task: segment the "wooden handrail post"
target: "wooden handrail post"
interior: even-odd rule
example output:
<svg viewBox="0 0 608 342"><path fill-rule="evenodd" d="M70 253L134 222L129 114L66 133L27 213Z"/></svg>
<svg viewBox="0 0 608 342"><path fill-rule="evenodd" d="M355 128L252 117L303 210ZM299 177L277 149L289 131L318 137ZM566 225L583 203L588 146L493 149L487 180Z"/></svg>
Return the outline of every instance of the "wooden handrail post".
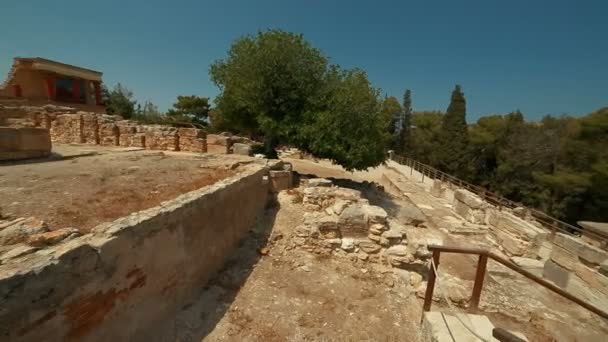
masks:
<svg viewBox="0 0 608 342"><path fill-rule="evenodd" d="M485 276L486 269L487 263L487 255L482 253L479 257L475 280L474 284L473 291L468 310L472 313L477 312L484 280Z"/></svg>
<svg viewBox="0 0 608 342"><path fill-rule="evenodd" d="M427 278L427 284L424 301L423 307L423 311L421 319L421 324L424 316L424 312L430 311L433 295L434 290L435 282L437 275L431 263L429 266L429 270ZM432 260L435 265L435 269L439 267L440 254L440 250L433 250Z"/></svg>

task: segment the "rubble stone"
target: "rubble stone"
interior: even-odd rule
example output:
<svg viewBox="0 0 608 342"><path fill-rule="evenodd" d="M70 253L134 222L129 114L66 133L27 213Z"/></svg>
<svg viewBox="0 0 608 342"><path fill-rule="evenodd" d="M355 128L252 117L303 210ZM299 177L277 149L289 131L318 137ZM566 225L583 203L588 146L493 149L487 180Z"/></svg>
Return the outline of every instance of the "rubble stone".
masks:
<svg viewBox="0 0 608 342"><path fill-rule="evenodd" d="M373 254L378 253L381 249L381 247L377 244L373 242L369 241L366 241L362 240L364 241L359 241L359 248L364 252L369 254Z"/></svg>
<svg viewBox="0 0 608 342"><path fill-rule="evenodd" d="M232 148L233 154L249 156L252 155L252 146L248 144L240 143L233 143Z"/></svg>
<svg viewBox="0 0 608 342"><path fill-rule="evenodd" d="M355 247L354 240L350 238L343 238L341 244L341 249L347 251L347 252L351 252L354 251Z"/></svg>
<svg viewBox="0 0 608 342"><path fill-rule="evenodd" d="M307 185L309 187L330 187L332 186L332 182L330 180L322 178L313 178L308 180Z"/></svg>
<svg viewBox="0 0 608 342"><path fill-rule="evenodd" d="M10 245L25 242L30 235L47 232L48 230L48 225L41 220L34 217L24 218L13 220L2 225L5 227L0 230L0 245Z"/></svg>
<svg viewBox="0 0 608 342"><path fill-rule="evenodd" d="M52 245L57 243L71 236L75 236L79 235L79 230L72 228L65 228L56 230L42 233L30 235L27 241L27 245L38 247L42 247L48 245Z"/></svg>
<svg viewBox="0 0 608 342"><path fill-rule="evenodd" d="M348 207L340 214L338 222L340 229L342 233L347 235L354 236L359 235L364 236L367 232L367 220L366 213L363 208L357 205L352 205Z"/></svg>

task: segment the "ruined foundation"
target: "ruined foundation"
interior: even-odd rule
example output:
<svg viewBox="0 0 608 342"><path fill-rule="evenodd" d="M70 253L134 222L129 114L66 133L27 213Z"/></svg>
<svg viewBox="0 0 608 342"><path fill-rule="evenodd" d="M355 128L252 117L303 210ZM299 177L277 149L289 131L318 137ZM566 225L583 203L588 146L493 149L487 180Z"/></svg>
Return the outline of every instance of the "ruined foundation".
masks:
<svg viewBox="0 0 608 342"><path fill-rule="evenodd" d="M4 341L30 341L53 340L106 341L149 340L149 328L174 313L192 296L196 294L211 276L219 269L265 208L269 191L268 166L253 165L242 173L205 188L187 193L163 204L96 227L93 232L12 260L0 266L0 339Z"/></svg>

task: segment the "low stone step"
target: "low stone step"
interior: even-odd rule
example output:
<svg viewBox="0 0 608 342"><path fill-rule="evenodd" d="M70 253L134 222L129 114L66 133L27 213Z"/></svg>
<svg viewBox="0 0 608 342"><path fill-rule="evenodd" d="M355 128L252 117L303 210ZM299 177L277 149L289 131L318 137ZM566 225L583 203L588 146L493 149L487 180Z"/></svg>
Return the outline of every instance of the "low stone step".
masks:
<svg viewBox="0 0 608 342"><path fill-rule="evenodd" d="M427 342L476 342L487 341L498 342L492 335L494 327L492 323L486 316L462 313L454 314L450 314L434 311L424 313L422 332L422 341ZM520 333L513 333L524 341L528 341L526 337ZM484 339L477 338L477 335ZM475 331L475 334L470 331Z"/></svg>

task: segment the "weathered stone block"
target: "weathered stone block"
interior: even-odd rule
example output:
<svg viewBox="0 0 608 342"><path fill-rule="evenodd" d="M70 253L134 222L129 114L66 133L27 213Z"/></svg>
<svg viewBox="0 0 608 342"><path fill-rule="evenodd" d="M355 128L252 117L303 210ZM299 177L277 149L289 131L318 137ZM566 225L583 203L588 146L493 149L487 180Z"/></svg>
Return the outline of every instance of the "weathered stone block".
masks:
<svg viewBox="0 0 608 342"><path fill-rule="evenodd" d="M366 213L361 206L355 205L351 205L344 210L339 217L338 222L339 228L343 235L348 236L367 236L367 218Z"/></svg>
<svg viewBox="0 0 608 342"><path fill-rule="evenodd" d="M486 206L484 201L480 197L473 193L464 189L460 189L455 191L454 198L461 202L462 202L472 209L481 209Z"/></svg>
<svg viewBox="0 0 608 342"><path fill-rule="evenodd" d="M221 135L212 134L208 134L206 137L208 146L209 145L217 145L226 146L228 149L231 145L231 141L230 137Z"/></svg>
<svg viewBox="0 0 608 342"><path fill-rule="evenodd" d="M531 258L515 257L511 257L511 261L525 270L534 274L540 277L542 277L543 272L545 264L543 261Z"/></svg>
<svg viewBox="0 0 608 342"><path fill-rule="evenodd" d="M252 149L251 145L247 144L240 143L236 143L232 145L232 148L233 154L249 156L253 155L252 154Z"/></svg>
<svg viewBox="0 0 608 342"><path fill-rule="evenodd" d="M570 276L570 272L566 269L557 264L551 260L548 260L545 264L543 271L543 277L546 279L551 281L561 288L567 288Z"/></svg>
<svg viewBox="0 0 608 342"><path fill-rule="evenodd" d="M210 139L207 139L207 153L218 154L228 154L229 152L229 146L225 145L221 145L210 143Z"/></svg>
<svg viewBox="0 0 608 342"><path fill-rule="evenodd" d="M270 176L271 191L276 192L289 189L292 187L292 171L282 171L272 170L268 172Z"/></svg>
<svg viewBox="0 0 608 342"><path fill-rule="evenodd" d="M33 128L23 127L19 128L9 127L0 127L0 156L0 160L31 158L47 156L51 153L51 140L49 130L42 128Z"/></svg>

